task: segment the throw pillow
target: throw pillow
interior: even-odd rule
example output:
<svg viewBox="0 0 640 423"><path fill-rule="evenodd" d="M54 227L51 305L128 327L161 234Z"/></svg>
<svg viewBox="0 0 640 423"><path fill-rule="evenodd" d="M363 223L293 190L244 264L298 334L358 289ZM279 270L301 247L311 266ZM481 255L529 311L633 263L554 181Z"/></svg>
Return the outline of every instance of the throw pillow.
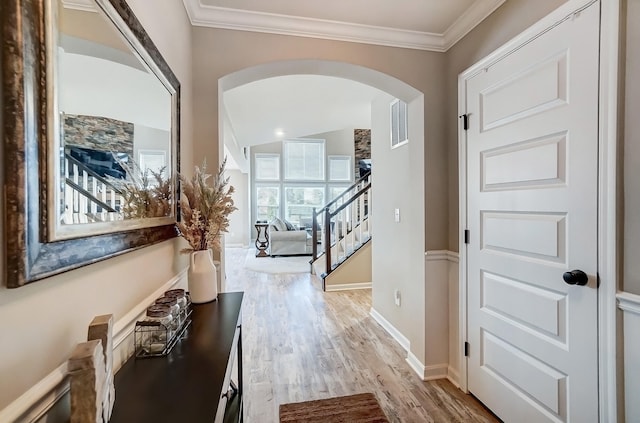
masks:
<svg viewBox="0 0 640 423"><path fill-rule="evenodd" d="M285 224L282 220L278 218L274 218L270 223L270 225L279 231L286 231L287 229L286 225Z"/></svg>
<svg viewBox="0 0 640 423"><path fill-rule="evenodd" d="M295 226L288 221L286 220L282 221L284 222L287 231L291 231L296 230Z"/></svg>

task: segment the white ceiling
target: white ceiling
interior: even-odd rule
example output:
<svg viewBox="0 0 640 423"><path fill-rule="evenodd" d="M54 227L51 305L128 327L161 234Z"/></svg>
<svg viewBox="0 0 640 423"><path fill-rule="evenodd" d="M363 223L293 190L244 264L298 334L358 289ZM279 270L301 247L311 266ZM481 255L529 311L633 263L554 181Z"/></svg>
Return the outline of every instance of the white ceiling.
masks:
<svg viewBox="0 0 640 423"><path fill-rule="evenodd" d="M318 38L443 52L447 50L496 9L507 0L237 0L183 0L192 25L199 26ZM372 99L381 94L377 89L345 79L312 75L293 75L266 79L228 90L222 95L227 114L224 125L226 143L233 142L237 144L235 151L242 151L242 147L350 128L370 128L370 106Z"/></svg>
<svg viewBox="0 0 640 423"><path fill-rule="evenodd" d="M370 128L370 105L372 100L381 93L378 89L346 79L313 75L291 75L264 79L229 90L224 93L224 102L232 128L224 128L233 130L238 146L242 147L311 135L349 128Z"/></svg>

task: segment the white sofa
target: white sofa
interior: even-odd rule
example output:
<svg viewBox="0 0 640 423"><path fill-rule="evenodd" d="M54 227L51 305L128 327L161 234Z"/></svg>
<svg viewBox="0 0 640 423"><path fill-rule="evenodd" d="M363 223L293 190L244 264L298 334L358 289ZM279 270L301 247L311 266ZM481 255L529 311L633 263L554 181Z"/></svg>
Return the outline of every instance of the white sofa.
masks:
<svg viewBox="0 0 640 423"><path fill-rule="evenodd" d="M270 222L268 227L269 245L269 252L272 257L288 255L308 255L312 253L311 244L311 235L305 230L292 229L287 229L285 222L279 219L275 219Z"/></svg>

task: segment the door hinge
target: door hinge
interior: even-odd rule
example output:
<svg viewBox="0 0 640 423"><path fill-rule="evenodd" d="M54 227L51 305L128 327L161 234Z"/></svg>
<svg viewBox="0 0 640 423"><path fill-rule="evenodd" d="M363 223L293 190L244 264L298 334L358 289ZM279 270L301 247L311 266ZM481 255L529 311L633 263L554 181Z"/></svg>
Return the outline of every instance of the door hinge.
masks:
<svg viewBox="0 0 640 423"><path fill-rule="evenodd" d="M464 355L465 357L469 357L470 344L468 342L464 342Z"/></svg>
<svg viewBox="0 0 640 423"><path fill-rule="evenodd" d="M469 128L469 115L467 114L463 114L458 117L463 119L463 128L464 130L468 130Z"/></svg>
<svg viewBox="0 0 640 423"><path fill-rule="evenodd" d="M465 229L464 232L464 242L465 244L469 244L470 242L470 231L467 229Z"/></svg>

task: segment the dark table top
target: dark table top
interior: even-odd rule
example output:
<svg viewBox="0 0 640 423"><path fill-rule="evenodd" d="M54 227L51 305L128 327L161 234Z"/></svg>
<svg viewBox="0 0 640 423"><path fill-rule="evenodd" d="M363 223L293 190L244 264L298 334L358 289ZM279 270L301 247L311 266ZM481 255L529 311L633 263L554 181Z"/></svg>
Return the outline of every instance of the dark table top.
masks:
<svg viewBox="0 0 640 423"><path fill-rule="evenodd" d="M193 305L192 322L188 329L186 338L178 342L168 356L140 359L130 358L115 375L116 398L111 423L129 422L193 422L214 421L223 386L226 368L233 346L234 333L239 322L243 293L219 293L217 301L204 304Z"/></svg>

